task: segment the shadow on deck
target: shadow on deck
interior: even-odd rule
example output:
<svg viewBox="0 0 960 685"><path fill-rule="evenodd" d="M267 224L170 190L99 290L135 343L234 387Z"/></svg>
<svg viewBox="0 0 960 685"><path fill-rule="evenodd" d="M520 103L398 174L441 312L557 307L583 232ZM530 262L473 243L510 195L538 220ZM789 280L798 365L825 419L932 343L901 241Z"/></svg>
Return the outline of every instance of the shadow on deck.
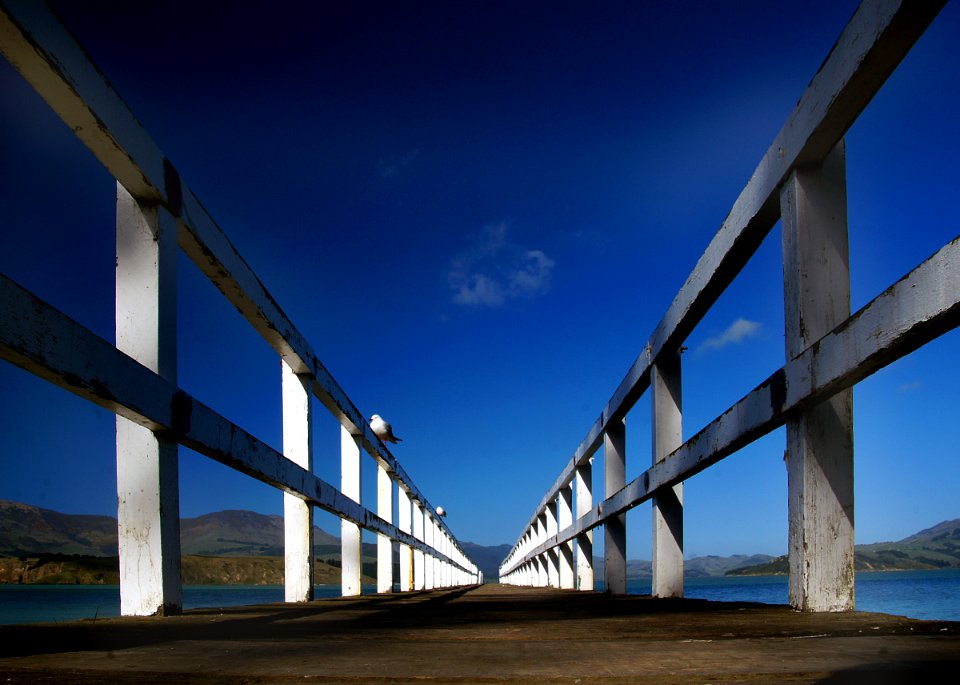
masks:
<svg viewBox="0 0 960 685"><path fill-rule="evenodd" d="M921 621L872 613L799 614L784 606L649 598L489 585L475 588L353 598L325 599L308 604L199 609L171 618L115 618L56 625L0 627L0 674L4 683L169 683L276 683L288 682L407 683L688 683L719 682L868 683L923 682L960 667L960 623Z"/></svg>

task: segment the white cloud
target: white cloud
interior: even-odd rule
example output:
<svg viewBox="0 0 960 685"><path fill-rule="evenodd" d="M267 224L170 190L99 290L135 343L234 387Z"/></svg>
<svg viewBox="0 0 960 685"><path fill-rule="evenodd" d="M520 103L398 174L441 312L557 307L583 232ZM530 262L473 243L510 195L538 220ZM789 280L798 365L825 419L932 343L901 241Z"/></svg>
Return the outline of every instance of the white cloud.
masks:
<svg viewBox="0 0 960 685"><path fill-rule="evenodd" d="M453 292L454 303L467 306L496 308L511 300L539 296L549 291L555 261L541 250L525 248L510 241L508 237L508 224L501 222L485 227L468 248L452 259L447 275L448 284Z"/></svg>
<svg viewBox="0 0 960 685"><path fill-rule="evenodd" d="M920 389L923 385L921 381L917 380L909 383L903 384L898 387L898 392L903 393L907 393L916 391Z"/></svg>
<svg viewBox="0 0 960 685"><path fill-rule="evenodd" d="M738 318L726 329L720 334L707 339L696 349L699 354L709 350L716 350L740 343L747 339L758 335L762 327L760 323L752 321L742 318Z"/></svg>
<svg viewBox="0 0 960 685"><path fill-rule="evenodd" d="M395 155L391 155L379 159L376 166L378 172L383 179L389 179L394 177L402 170L414 162L420 152L419 148L413 150L405 155L399 156Z"/></svg>

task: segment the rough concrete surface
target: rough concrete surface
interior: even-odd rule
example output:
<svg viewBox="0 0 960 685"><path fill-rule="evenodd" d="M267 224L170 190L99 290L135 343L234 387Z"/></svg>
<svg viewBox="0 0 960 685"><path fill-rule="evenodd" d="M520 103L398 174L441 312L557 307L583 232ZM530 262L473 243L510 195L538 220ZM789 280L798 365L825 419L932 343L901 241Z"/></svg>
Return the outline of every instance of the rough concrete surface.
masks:
<svg viewBox="0 0 960 685"><path fill-rule="evenodd" d="M810 614L770 605L678 600L488 585L475 588L322 600L309 603L193 610L176 617L85 620L73 623L0 627L0 685L26 683L573 683L897 683L938 682L960 671L960 623L921 621L872 613Z"/></svg>

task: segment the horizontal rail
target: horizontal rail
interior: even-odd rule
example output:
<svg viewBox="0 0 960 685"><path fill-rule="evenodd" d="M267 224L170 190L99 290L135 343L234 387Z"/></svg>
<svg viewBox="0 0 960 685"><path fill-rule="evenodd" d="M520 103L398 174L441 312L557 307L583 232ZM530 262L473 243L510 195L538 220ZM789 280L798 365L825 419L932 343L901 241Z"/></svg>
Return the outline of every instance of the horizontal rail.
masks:
<svg viewBox="0 0 960 685"><path fill-rule="evenodd" d="M652 497L656 491L680 483L783 425L788 417L817 404L960 325L960 237L957 237L903 278L767 379L662 461L650 468L569 526L502 569L505 573L602 523L604 519L625 512Z"/></svg>
<svg viewBox="0 0 960 685"><path fill-rule="evenodd" d="M572 479L576 466L584 464L600 448L607 425L623 419L649 387L651 366L661 354L675 352L749 261L780 217L779 188L795 169L820 162L841 139L905 55L945 5L947 0L935 0L928 2L863 2L851 19L756 168L719 229L696 264L649 339L580 445L535 509L524 530L532 528L541 512ZM513 548L514 552L522 543L522 535Z"/></svg>
<svg viewBox="0 0 960 685"><path fill-rule="evenodd" d="M312 473L288 460L283 455L114 347L111 343L98 336L0 273L0 357L79 396L234 469L301 498L309 503L374 532L380 533L469 573L473 571L384 520Z"/></svg>
<svg viewBox="0 0 960 685"><path fill-rule="evenodd" d="M458 550L463 551L452 532L396 459L373 432L365 418L321 362L317 355L192 191L103 74L45 4L31 0L1 0L0 5L0 45L5 56L114 177L142 204L161 203L178 220L178 242L182 250L295 372L312 376L311 391L345 428L360 439L365 450L382 466L449 536Z"/></svg>

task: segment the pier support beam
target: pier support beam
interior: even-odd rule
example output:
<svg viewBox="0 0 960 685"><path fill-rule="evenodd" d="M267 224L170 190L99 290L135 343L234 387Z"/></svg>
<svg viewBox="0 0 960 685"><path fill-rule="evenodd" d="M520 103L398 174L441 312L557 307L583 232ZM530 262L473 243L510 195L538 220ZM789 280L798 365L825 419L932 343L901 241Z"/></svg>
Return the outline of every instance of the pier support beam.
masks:
<svg viewBox="0 0 960 685"><path fill-rule="evenodd" d="M284 511L285 602L304 602L313 600L314 590L313 575L314 563L313 540L313 512L311 507L301 499L288 493L283 493ZM313 467L312 446L312 420L310 378L306 376L298 376L285 361L281 361L283 429L283 451L286 458L312 472Z"/></svg>
<svg viewBox="0 0 960 685"><path fill-rule="evenodd" d="M787 423L787 453L789 516L790 605L803 611L842 611L854 609L854 522L852 392L849 388ZM849 265L846 208L845 147L842 139L818 167L801 169L793 173L781 191L784 272L786 353L789 361L850 316Z"/></svg>
<svg viewBox="0 0 960 685"><path fill-rule="evenodd" d="M683 529L683 483L658 491L652 500L652 595L656 597L682 597L684 592ZM651 368L651 379L653 422L652 440L653 464L659 463L682 444L682 418L681 363L679 354L663 355Z"/></svg>
<svg viewBox="0 0 960 685"><path fill-rule="evenodd" d="M626 513L608 518L604 522L605 590L610 593L626 594ZM625 422L612 420L606 429L604 436L605 496L607 499L626 485L625 471Z"/></svg>
<svg viewBox="0 0 960 685"><path fill-rule="evenodd" d="M163 615L179 613L182 608L179 502L178 445L127 419L116 416L119 572L122 615ZM141 205L117 182L116 219L116 347L167 380L175 383L177 376L176 325L176 294L177 222L164 207Z"/></svg>
<svg viewBox="0 0 960 685"><path fill-rule="evenodd" d="M560 584L559 575L559 552L558 548L553 548L548 550L546 554L548 578L548 584L550 587L559 588ZM548 503L545 509L546 538L556 536L558 531L557 518L557 504L555 500Z"/></svg>
<svg viewBox="0 0 960 685"><path fill-rule="evenodd" d="M359 525L341 518L341 558L342 596L359 596L361 591L362 560L361 562L362 548L361 529ZM341 491L343 495L359 503L361 499L361 450L358 437L353 435L345 428L341 426Z"/></svg>
<svg viewBox="0 0 960 685"><path fill-rule="evenodd" d="M566 541L559 546L559 572L560 588L565 589L575 589L574 561L574 541ZM557 517L558 527L561 531L572 525L572 503L573 493L572 484L560 489L558 499L558 512Z"/></svg>
<svg viewBox="0 0 960 685"><path fill-rule="evenodd" d="M576 536L576 563L577 589L581 591L594 591L593 540L593 531L588 531ZM576 515L578 519L591 511L593 506L592 485L592 465L589 461L576 467L574 480Z"/></svg>
<svg viewBox="0 0 960 685"><path fill-rule="evenodd" d="M434 557L430 554L424 553L424 589L430 590L435 588ZM433 548L434 544L434 527L432 519L425 509L423 513L424 529L424 542L429 548Z"/></svg>
<svg viewBox="0 0 960 685"><path fill-rule="evenodd" d="M411 546L399 543L399 556L400 592L407 592L414 588L413 567L413 555ZM412 535L412 525L411 504L408 493L402 487L398 487L398 526L401 531Z"/></svg>
<svg viewBox="0 0 960 685"><path fill-rule="evenodd" d="M418 549L413 551L414 571L414 589L418 591L425 589L425 553ZM422 504L417 501L413 501L413 534L416 539L425 542L424 523L424 515Z"/></svg>
<svg viewBox="0 0 960 685"><path fill-rule="evenodd" d="M392 542L390 538L384 535L377 535L377 593L391 593L393 589L393 567ZM393 483L390 475L383 466L378 464L378 502L377 511L379 517L388 523L392 523L393 503L392 499Z"/></svg>

